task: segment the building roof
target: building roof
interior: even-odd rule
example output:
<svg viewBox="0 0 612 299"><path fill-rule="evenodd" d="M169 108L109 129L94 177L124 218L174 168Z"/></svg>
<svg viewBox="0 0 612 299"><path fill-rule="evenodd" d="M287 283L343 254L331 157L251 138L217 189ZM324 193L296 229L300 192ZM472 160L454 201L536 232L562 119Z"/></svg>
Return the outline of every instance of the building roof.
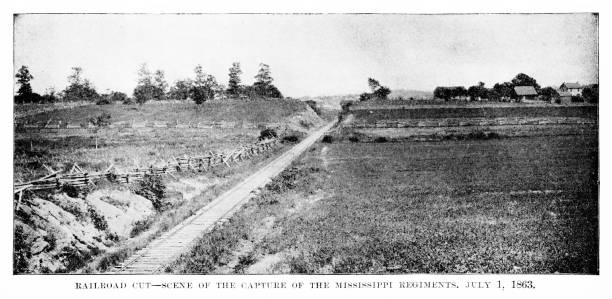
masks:
<svg viewBox="0 0 612 299"><path fill-rule="evenodd" d="M537 93L534 87L532 86L515 86L514 89L515 93L519 96L526 96L533 95L537 95Z"/></svg>
<svg viewBox="0 0 612 299"><path fill-rule="evenodd" d="M566 88L571 89L579 89L584 88L577 82L573 83L569 82L565 82L561 85L563 86L563 84Z"/></svg>

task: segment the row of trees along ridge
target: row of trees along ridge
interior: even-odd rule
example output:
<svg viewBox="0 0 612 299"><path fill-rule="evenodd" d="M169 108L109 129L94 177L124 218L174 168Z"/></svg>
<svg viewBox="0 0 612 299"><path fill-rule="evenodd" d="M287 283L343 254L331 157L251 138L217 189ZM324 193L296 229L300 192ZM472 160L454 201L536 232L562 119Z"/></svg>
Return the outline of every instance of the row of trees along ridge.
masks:
<svg viewBox="0 0 612 299"><path fill-rule="evenodd" d="M165 78L165 74L163 70L150 71L147 64L142 64L138 71L137 84L131 97L124 93L115 91L110 91L102 94L98 93L91 81L83 77L83 70L79 67L73 67L72 72L68 77L68 85L62 92L56 92L54 88L48 88L43 96L33 91L30 83L34 78L27 66L22 66L15 75L19 87L14 98L16 104L27 103L46 103L84 101L100 104L109 104L115 102L143 104L148 101L179 100L192 100L198 105L209 100L219 98L283 98L282 94L274 84L269 65L261 63L252 85L241 85L241 78L242 70L239 62L234 62L229 69L229 79L227 88L218 82L214 76L206 73L201 65L197 65L194 69L194 78L188 78L175 81L170 87Z"/></svg>

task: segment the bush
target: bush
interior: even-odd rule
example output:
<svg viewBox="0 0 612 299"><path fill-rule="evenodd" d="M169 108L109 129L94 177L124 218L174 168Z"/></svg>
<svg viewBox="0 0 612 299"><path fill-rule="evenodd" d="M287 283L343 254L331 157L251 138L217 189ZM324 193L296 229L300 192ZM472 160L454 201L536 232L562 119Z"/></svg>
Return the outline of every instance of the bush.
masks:
<svg viewBox="0 0 612 299"><path fill-rule="evenodd" d="M582 96L572 96L571 98L571 102L584 102L584 98L583 100Z"/></svg>
<svg viewBox="0 0 612 299"><path fill-rule="evenodd" d="M89 205L88 210L90 217L91 218L95 228L101 231L104 231L108 229L108 224L106 220L103 215L100 215L94 207L90 206Z"/></svg>
<svg viewBox="0 0 612 299"><path fill-rule="evenodd" d="M26 242L27 238L21 225L17 225L14 230L13 253L13 273L18 274L27 272L29 264L29 260L31 257L31 250L30 252L31 244Z"/></svg>
<svg viewBox="0 0 612 299"><path fill-rule="evenodd" d="M88 119L89 123L90 123L97 127L104 127L110 125L110 123L111 115L107 112L102 112L101 114L95 117L91 117Z"/></svg>
<svg viewBox="0 0 612 299"><path fill-rule="evenodd" d="M134 98L130 97L128 97L126 96L122 102L122 104L127 105L129 105L136 104L136 100Z"/></svg>
<svg viewBox="0 0 612 299"><path fill-rule="evenodd" d="M252 265L257 261L253 253L252 252L244 256L240 256L238 260L238 264L234 267L234 273L241 274L239 273L244 273L247 268Z"/></svg>
<svg viewBox="0 0 612 299"><path fill-rule="evenodd" d="M66 246L62 248L62 250L58 256L59 260L63 264L65 268L56 271L60 273L65 272L71 272L81 268L85 267L87 263L92 257L90 253L86 252L82 252L75 248Z"/></svg>
<svg viewBox="0 0 612 299"><path fill-rule="evenodd" d="M278 137L277 131L271 128L267 128L260 131L260 135L258 139L259 140L261 141L262 140L276 138Z"/></svg>
<svg viewBox="0 0 612 299"><path fill-rule="evenodd" d="M388 142L388 139L386 137L381 136L377 137L374 141L374 142L379 143L383 143Z"/></svg>
<svg viewBox="0 0 612 299"><path fill-rule="evenodd" d="M359 142L359 138L355 136L350 136L348 139L349 141L354 142Z"/></svg>
<svg viewBox="0 0 612 299"><path fill-rule="evenodd" d="M145 219L141 220L135 222L130 232L130 238L132 238L147 230L151 227L152 222L150 218Z"/></svg>
<svg viewBox="0 0 612 299"><path fill-rule="evenodd" d="M164 200L166 189L166 187L162 180L161 176L149 174L145 174L144 178L138 182L136 188L135 193L144 197L151 201L156 211L161 212L168 208L168 203Z"/></svg>
<svg viewBox="0 0 612 299"><path fill-rule="evenodd" d="M300 138L298 136L294 135L288 135L286 136L285 136L281 139L285 142L290 142L295 143L293 142L298 142Z"/></svg>
<svg viewBox="0 0 612 299"><path fill-rule="evenodd" d="M108 95L104 95L100 97L96 100L96 105L106 105L111 104L111 100L109 96Z"/></svg>
<svg viewBox="0 0 612 299"><path fill-rule="evenodd" d="M333 139L334 138L330 135L326 135L322 138L322 142L325 143L332 143Z"/></svg>
<svg viewBox="0 0 612 299"><path fill-rule="evenodd" d="M70 197L75 198L79 197L79 192L78 188L68 184L63 184L61 187L61 192L65 193Z"/></svg>
<svg viewBox="0 0 612 299"><path fill-rule="evenodd" d="M14 97L14 101L16 104L29 103L43 103L44 101L44 97L37 93L29 93L31 94L17 95Z"/></svg>
<svg viewBox="0 0 612 299"><path fill-rule="evenodd" d="M97 268L100 272L104 272L123 261L127 258L129 257L129 250L124 249L109 254L101 258L100 262L98 264Z"/></svg>

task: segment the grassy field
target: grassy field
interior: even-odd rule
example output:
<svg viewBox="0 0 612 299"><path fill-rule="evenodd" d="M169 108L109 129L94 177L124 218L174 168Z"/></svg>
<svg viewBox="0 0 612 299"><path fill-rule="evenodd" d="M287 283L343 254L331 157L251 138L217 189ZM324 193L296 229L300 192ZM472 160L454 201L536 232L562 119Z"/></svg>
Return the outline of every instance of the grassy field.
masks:
<svg viewBox="0 0 612 299"><path fill-rule="evenodd" d="M235 148L242 144L256 142L261 128L252 126L248 128L216 128L212 129L200 128L104 128L95 133L77 134L69 137L64 134L29 132L15 132L14 169L15 179L26 181L48 173L43 164L53 168L69 170L74 162L90 171L104 170L112 164L119 168L146 167L152 164L164 162L174 157L186 155L200 155L212 151L224 152ZM148 103L140 107L136 105L89 105L43 112L18 119L21 123L57 123L60 119L64 124L85 122L88 118L106 112L111 115L111 122L142 122L165 121L173 123L178 122L184 124L205 121L239 121L259 123L287 122L288 118L293 118L297 126L304 130L311 128L318 117L312 112L310 118L301 118L295 116L307 110L308 105L300 101L271 99L272 100L230 100L205 102L198 108L193 102L177 103Z"/></svg>
<svg viewBox="0 0 612 299"><path fill-rule="evenodd" d="M44 136L19 136L15 138L14 165L15 178L27 181L47 173L44 164L55 169L70 169L74 163L91 171L97 171L104 170L112 164L119 168L146 167L152 164L167 161L174 156L205 154L209 151L224 151L232 149L239 145L255 142L260 133L258 129L225 129L221 130L175 129L167 129L118 130L104 130L97 134L98 138L98 147L96 148L96 136L68 136L64 137Z"/></svg>
<svg viewBox="0 0 612 299"><path fill-rule="evenodd" d="M593 105L566 106L552 105L537 107L526 105L515 105L498 106L456 107L419 107L403 109L385 109L365 107L350 111L358 119L364 119L370 122L374 122L378 120L393 119L429 119L452 118L485 118L518 117L574 117L597 118L598 107Z"/></svg>
<svg viewBox="0 0 612 299"><path fill-rule="evenodd" d="M305 155L301 161L270 184L264 193L244 208L224 227L204 237L191 253L185 255L170 268L179 273L587 273L598 274L598 145L596 135L584 136L577 135L479 140L390 143L322 143Z"/></svg>
<svg viewBox="0 0 612 299"><path fill-rule="evenodd" d="M199 107L191 101L179 102L151 102L140 106L135 104L131 105L116 104L106 105L88 105L58 110L44 112L26 116L18 119L20 123L37 124L46 124L50 119L52 124L60 120L64 123L80 123L85 121L90 117L99 115L104 112L108 113L112 116L111 122L130 122L159 121L174 122L178 120L181 124L203 122L226 121L230 122L239 121L258 123L274 122L298 112L303 111L307 105L301 101L280 99L256 100L237 100L228 99L224 100L204 102Z"/></svg>

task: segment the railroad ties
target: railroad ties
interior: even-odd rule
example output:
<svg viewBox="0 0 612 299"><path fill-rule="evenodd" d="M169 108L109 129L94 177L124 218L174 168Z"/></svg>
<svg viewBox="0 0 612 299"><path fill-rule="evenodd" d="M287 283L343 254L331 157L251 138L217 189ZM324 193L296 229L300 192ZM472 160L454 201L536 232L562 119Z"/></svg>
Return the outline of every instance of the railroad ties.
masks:
<svg viewBox="0 0 612 299"><path fill-rule="evenodd" d="M220 196L175 227L162 235L134 254L112 271L116 273L151 274L165 270L165 266L172 262L182 254L190 250L200 236L210 231L216 226L225 222L262 187L287 167L294 160L314 143L336 123L332 122L319 129L299 143L237 185Z"/></svg>

